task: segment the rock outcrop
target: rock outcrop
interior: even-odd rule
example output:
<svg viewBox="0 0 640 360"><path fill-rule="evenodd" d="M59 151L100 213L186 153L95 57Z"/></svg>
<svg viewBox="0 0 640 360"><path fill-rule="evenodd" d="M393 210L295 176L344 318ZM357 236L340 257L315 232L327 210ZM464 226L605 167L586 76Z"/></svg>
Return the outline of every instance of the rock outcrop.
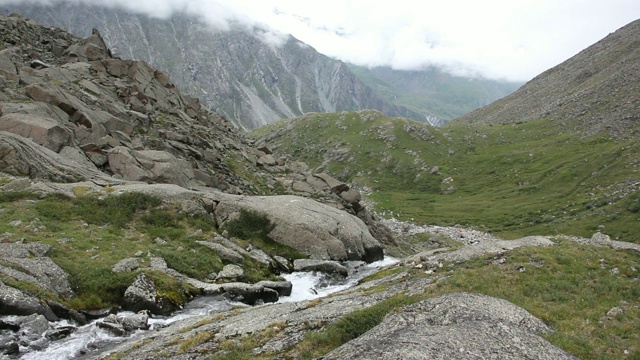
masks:
<svg viewBox="0 0 640 360"><path fill-rule="evenodd" d="M168 315L181 308L182 304L177 304L170 299L159 294L153 281L153 280L143 273L137 275L134 282L127 289L124 294L123 303L123 308L136 312L147 310L154 314L164 315Z"/></svg>
<svg viewBox="0 0 640 360"><path fill-rule="evenodd" d="M371 262L383 259L383 247L370 233L366 225L358 218L345 212L309 199L295 196L260 196L248 197L219 194L216 200L217 204L214 213L217 222L220 226L230 219L236 218L241 209L245 209L255 211L267 216L274 226L268 235L274 240L304 253L309 254L311 258L342 261L351 260L360 260Z"/></svg>
<svg viewBox="0 0 640 360"><path fill-rule="evenodd" d="M38 287L64 298L68 298L74 294L67 279L68 275L47 256L52 246L39 243L18 244L12 243L0 243L0 259L4 265L0 265L0 274L16 281L24 281L29 282Z"/></svg>
<svg viewBox="0 0 640 360"><path fill-rule="evenodd" d="M365 84L342 62L327 57L292 37L282 38L281 46L272 46L270 41L265 41L264 29L257 27L253 32L241 26L232 26L224 31L215 29L196 17L178 11L168 20L97 5L54 3L42 8L33 4L18 4L6 5L11 11L18 12L52 26L62 27L78 34L89 34L94 26L99 29L107 43L123 58L143 60L152 63L156 68L168 70L180 87L200 97L205 104L235 122L239 128L249 129L284 118L297 116L307 112L327 112L376 108L393 116L403 116L425 121L425 113L386 100ZM68 50L67 53L83 61L103 55L100 41L94 40ZM89 18L93 21L82 21Z"/></svg>
<svg viewBox="0 0 640 360"><path fill-rule="evenodd" d="M543 322L522 309L504 300L476 294L460 293L451 293L411 305L398 312L388 315L382 323L356 339L349 342L328 354L323 359L378 359L382 360L401 359L503 359L507 358L564 359L577 359L549 343L539 335L552 331Z"/></svg>
<svg viewBox="0 0 640 360"><path fill-rule="evenodd" d="M294 270L297 271L311 272L316 271L325 273L331 275L337 275L345 277L348 275L348 270L346 267L335 261L318 260L308 259L298 259L294 261Z"/></svg>

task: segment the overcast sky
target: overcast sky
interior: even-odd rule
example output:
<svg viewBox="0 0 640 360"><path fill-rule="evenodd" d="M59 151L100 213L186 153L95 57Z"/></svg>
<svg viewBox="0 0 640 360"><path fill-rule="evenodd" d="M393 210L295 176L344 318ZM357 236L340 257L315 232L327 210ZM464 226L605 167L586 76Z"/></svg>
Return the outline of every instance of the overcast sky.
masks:
<svg viewBox="0 0 640 360"><path fill-rule="evenodd" d="M386 65L398 69L415 69L430 65L439 65L457 74L479 74L487 77L525 81L565 60L619 28L640 17L640 0L440 0L436 1L404 0L383 1L371 0L324 0L320 1L286 0L69 0L75 2L113 4L157 17L168 17L175 11L184 11L202 16L216 26L224 28L230 20L250 25L262 24L294 36L324 54L345 61L368 66ZM0 0L0 4L12 2L55 2L63 0Z"/></svg>

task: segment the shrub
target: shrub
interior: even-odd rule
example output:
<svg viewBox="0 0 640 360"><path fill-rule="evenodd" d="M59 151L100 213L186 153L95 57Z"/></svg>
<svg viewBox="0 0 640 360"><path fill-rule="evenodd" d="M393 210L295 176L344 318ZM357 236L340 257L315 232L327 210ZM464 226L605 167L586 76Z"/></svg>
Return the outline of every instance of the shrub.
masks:
<svg viewBox="0 0 640 360"><path fill-rule="evenodd" d="M236 219L228 221L224 225L221 230L226 230L231 237L235 237L250 243L272 255L279 255L289 259L307 258L307 256L292 248L274 241L269 235L275 225L271 223L267 216L256 211L241 209L240 216Z"/></svg>
<svg viewBox="0 0 640 360"><path fill-rule="evenodd" d="M239 217L236 219L228 221L223 228L228 232L230 236L247 240L256 238L265 240L269 238L268 234L274 228L267 216L256 211L241 209Z"/></svg>

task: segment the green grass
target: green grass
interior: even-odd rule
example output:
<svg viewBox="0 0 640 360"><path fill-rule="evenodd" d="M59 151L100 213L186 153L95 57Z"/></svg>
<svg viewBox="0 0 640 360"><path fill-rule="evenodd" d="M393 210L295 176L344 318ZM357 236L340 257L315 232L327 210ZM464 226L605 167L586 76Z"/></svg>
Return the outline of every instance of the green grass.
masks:
<svg viewBox="0 0 640 360"><path fill-rule="evenodd" d="M640 257L637 252L615 251L607 248L579 245L568 241L552 247L538 247L517 249L506 254L507 262L502 265L492 264L493 256L458 264L445 265L444 271L451 270L451 278L427 289L425 294L430 297L450 292L464 291L483 294L506 299L527 310L557 331L545 337L557 346L583 359L622 359L640 355L640 298ZM621 307L626 313L612 318L605 316L612 307ZM418 270L412 270L415 276L423 276ZM634 355L624 356L625 349Z"/></svg>
<svg viewBox="0 0 640 360"><path fill-rule="evenodd" d="M354 311L346 315L329 325L321 331L317 332L308 332L303 340L295 346L294 352L300 359L311 359L320 357L347 342L358 337L379 324L383 320L385 316L391 312L400 310L402 306L414 303L420 298L402 294L398 294L369 307Z"/></svg>
<svg viewBox="0 0 640 360"><path fill-rule="evenodd" d="M149 255L164 258L169 267L196 279L205 280L210 273L220 271L225 264L217 253L211 249L195 242L212 238L218 229L208 215L188 216L169 204L164 204L159 198L137 193L128 193L100 198L79 190L76 194L86 194L72 198L56 194L39 200L35 195L23 192L0 192L0 233L7 234L3 241L12 242L22 239L27 242L41 242L53 246L49 257L69 275L69 281L76 296L69 299L59 299L74 307L85 309L102 308L119 304L126 289L133 281L136 273L122 274L113 273L111 269L117 262L140 252L141 271L149 272ZM171 300L182 301L189 297L192 290L184 287L167 277L156 274L152 277L159 286L159 291ZM246 279L253 282L274 277L272 269L247 259ZM278 254L281 246L259 237L254 246L263 245L268 253ZM19 288L35 295L42 295L32 285L22 282L12 282ZM190 237L197 229L204 230L201 237ZM22 220L18 226L9 225L13 220ZM252 239L242 240L242 244L248 244ZM164 242L155 240L160 237Z"/></svg>
<svg viewBox="0 0 640 360"><path fill-rule="evenodd" d="M368 198L376 203L376 210L405 220L440 225L464 225L477 227L507 238L536 234L567 234L589 237L598 229L615 238L640 243L640 188L637 183L640 169L640 142L633 140L614 140L602 135L582 138L549 121L534 121L515 125L471 126L454 124L436 128L403 119L390 118L371 112L356 113L316 114L271 124L253 131L250 135L259 138L295 123L294 127L272 141L271 146L308 163L319 171L327 171L342 180L373 189ZM345 161L330 161L333 149L348 149L349 155ZM440 169L436 175L430 171L435 165ZM386 140L391 135L396 138L392 141Z"/></svg>

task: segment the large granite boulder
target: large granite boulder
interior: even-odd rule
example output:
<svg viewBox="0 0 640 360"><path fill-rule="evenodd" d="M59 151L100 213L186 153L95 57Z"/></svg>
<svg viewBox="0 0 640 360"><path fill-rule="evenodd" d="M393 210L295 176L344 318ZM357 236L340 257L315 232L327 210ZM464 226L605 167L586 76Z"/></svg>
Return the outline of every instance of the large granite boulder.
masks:
<svg viewBox="0 0 640 360"><path fill-rule="evenodd" d="M274 290L278 292L279 296L290 296L292 292L293 284L289 281L268 281L264 280L254 284L260 286Z"/></svg>
<svg viewBox="0 0 640 360"><path fill-rule="evenodd" d="M29 243L25 244L15 243L0 243L0 259L3 263L0 267L0 274L15 281L28 282L44 290L66 299L74 295L68 280L68 275L56 264L47 256L51 248L49 245L38 243Z"/></svg>
<svg viewBox="0 0 640 360"><path fill-rule="evenodd" d="M383 249L379 242L371 235L366 225L358 218L345 212L310 199L294 196L237 196L222 194L216 194L214 200L218 203L215 209L214 214L219 225L223 225L227 220L237 218L241 209L256 211L268 217L274 226L269 235L274 240L311 256L311 258L318 259L343 261L348 260L360 260L371 262L383 259Z"/></svg>
<svg viewBox="0 0 640 360"><path fill-rule="evenodd" d="M505 300L478 294L460 293L451 293L405 307L402 311L393 313L387 316L382 323L361 336L336 349L322 359L378 359L382 360L401 359L543 359L553 360L576 359L538 335L553 331L541 321L526 311Z"/></svg>
<svg viewBox="0 0 640 360"><path fill-rule="evenodd" d="M244 270L240 266L233 264L226 264L223 268L217 275L215 279L216 281L220 280L221 281L232 280L234 281L240 279L244 274Z"/></svg>
<svg viewBox="0 0 640 360"><path fill-rule="evenodd" d="M28 176L31 178L45 179L56 182L73 182L88 179L108 179L106 174L100 172L94 169L83 166L64 157L57 153L38 144L31 140L9 132L0 131L0 170L11 175L22 176ZM111 181L115 181L115 179L109 179Z"/></svg>

